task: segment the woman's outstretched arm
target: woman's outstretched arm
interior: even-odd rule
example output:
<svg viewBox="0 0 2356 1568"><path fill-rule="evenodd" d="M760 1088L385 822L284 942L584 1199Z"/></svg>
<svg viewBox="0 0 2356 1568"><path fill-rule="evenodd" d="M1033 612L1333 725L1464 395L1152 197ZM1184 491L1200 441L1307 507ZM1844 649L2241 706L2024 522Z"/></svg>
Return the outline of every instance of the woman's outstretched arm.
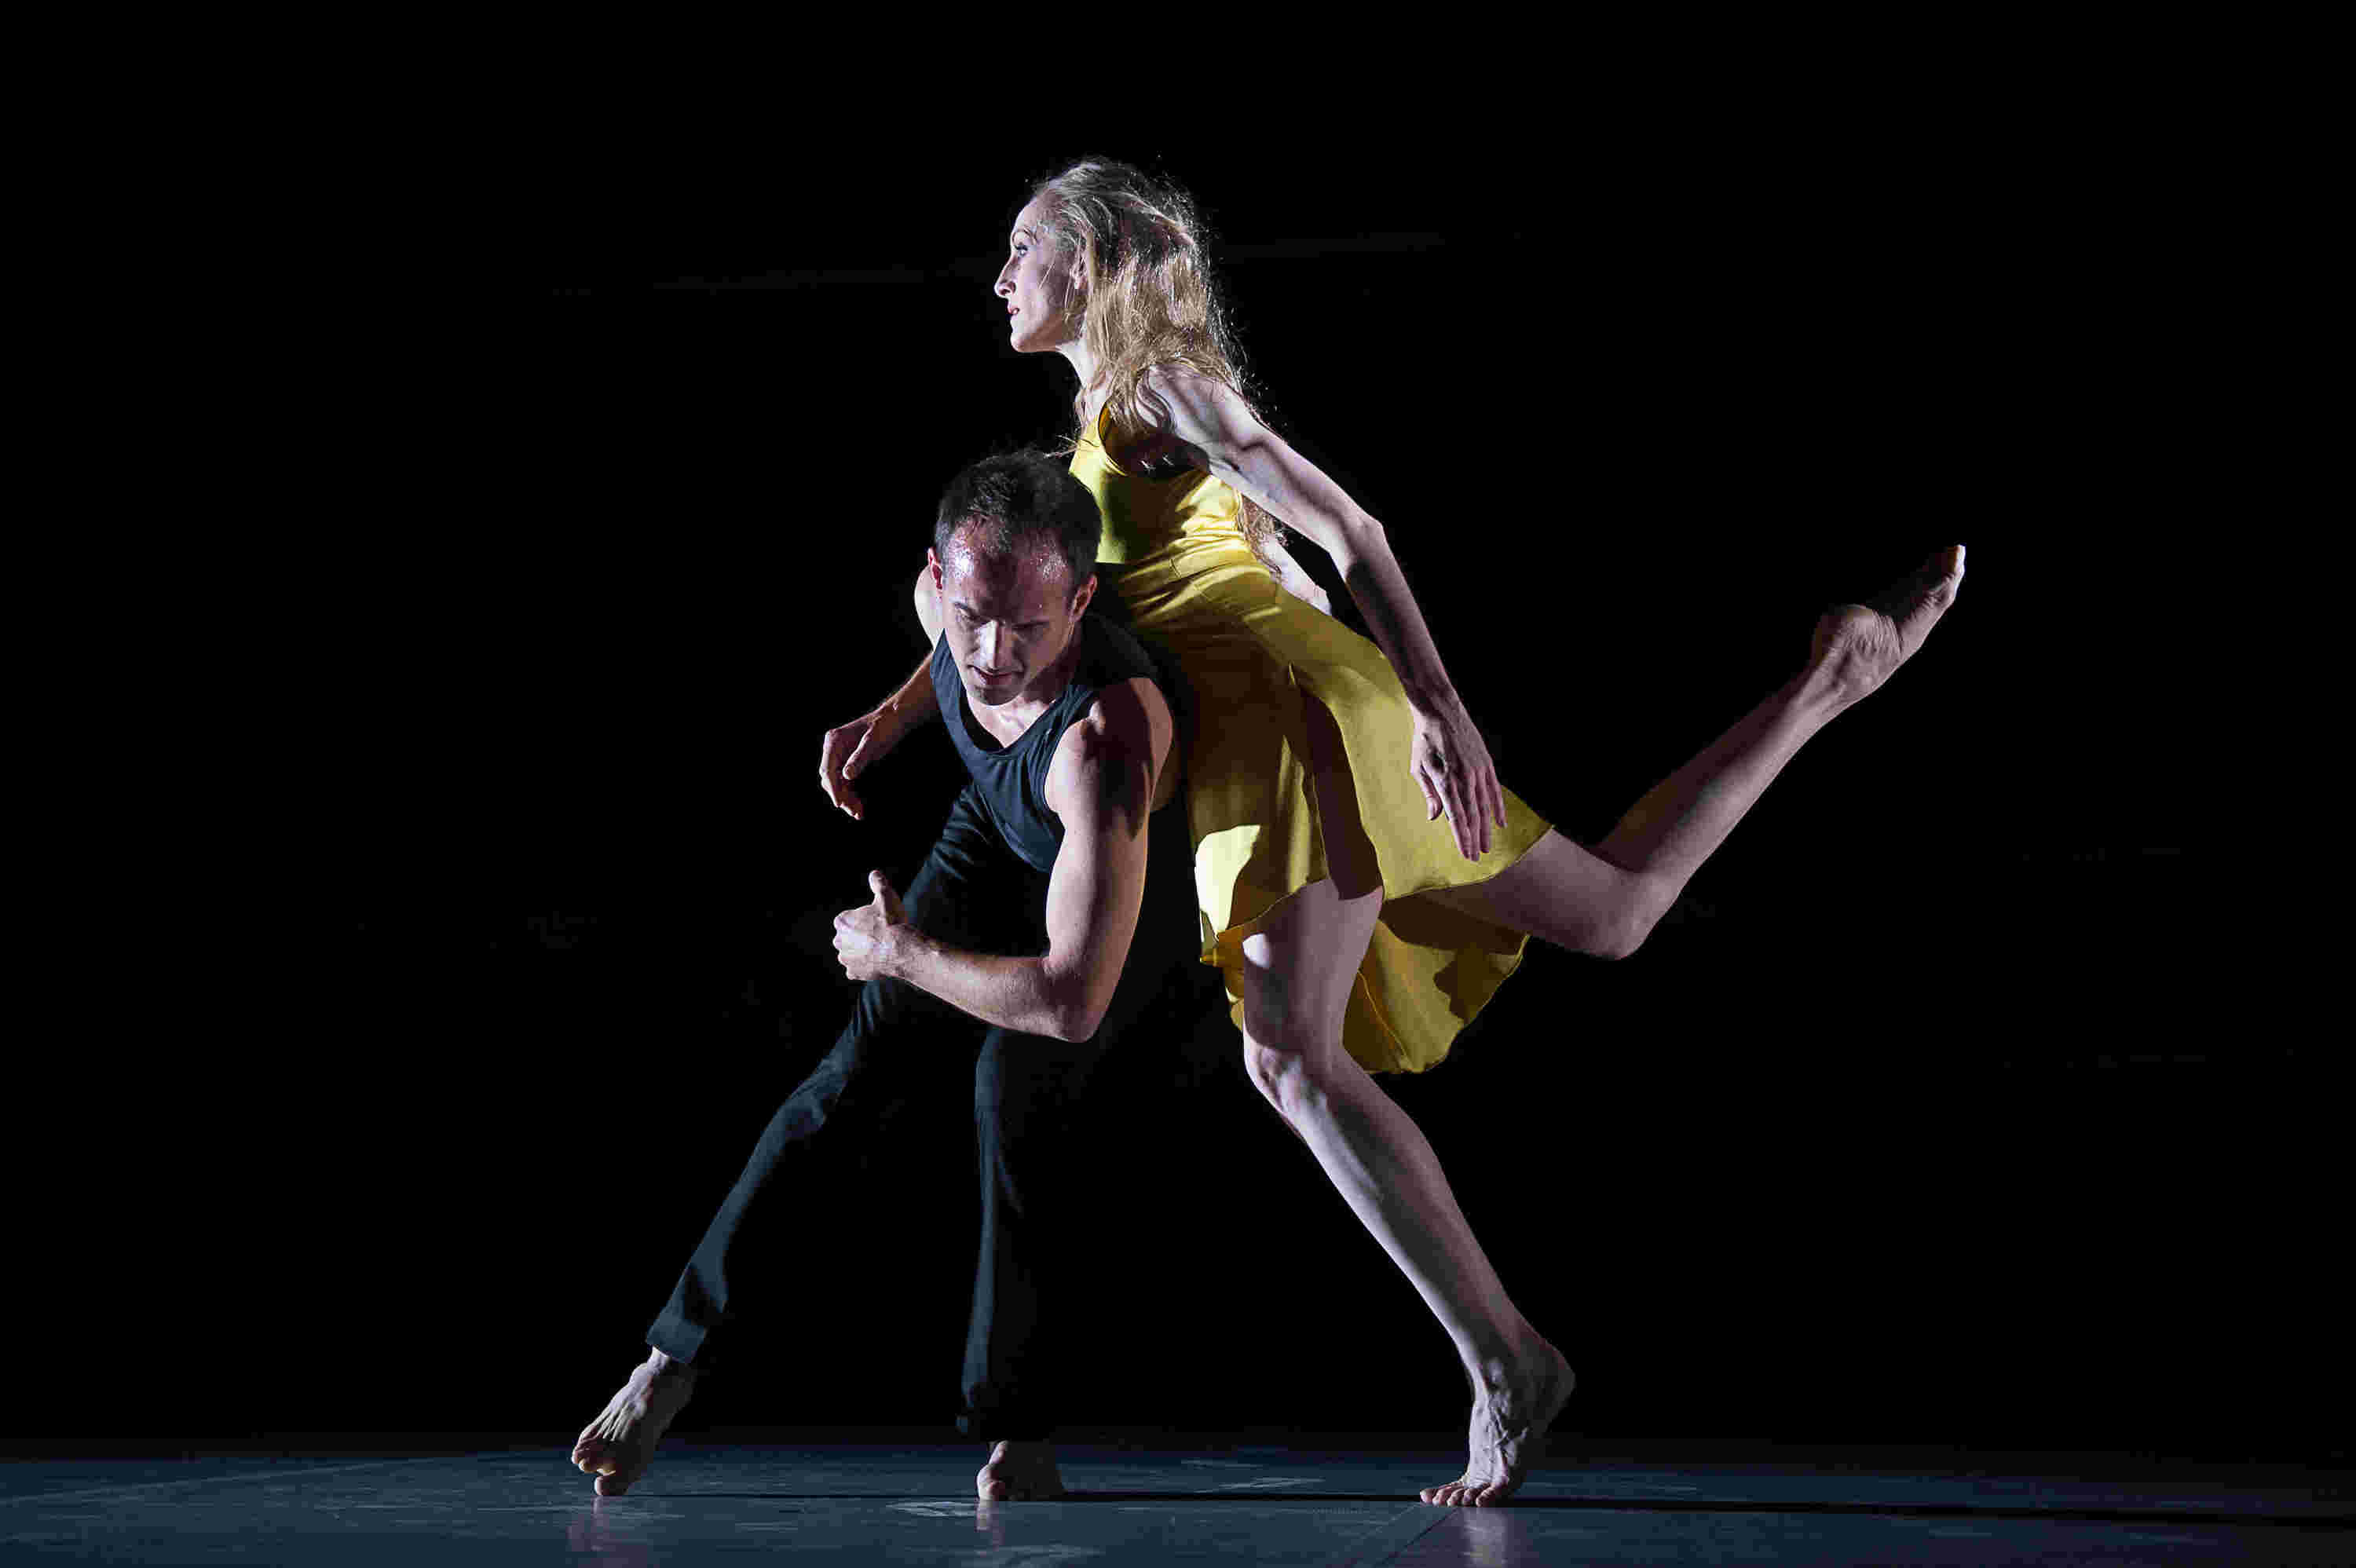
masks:
<svg viewBox="0 0 2356 1568"><path fill-rule="evenodd" d="M1461 851L1472 859L1485 852L1505 819L1504 794L1486 747L1449 677L1380 524L1354 502L1333 481L1258 421L1233 389L1213 378L1165 367L1148 374L1146 407L1164 415L1170 433L1194 448L1208 471L1319 545L1333 560L1376 640L1398 674L1417 721L1412 768L1434 816L1446 809Z"/></svg>

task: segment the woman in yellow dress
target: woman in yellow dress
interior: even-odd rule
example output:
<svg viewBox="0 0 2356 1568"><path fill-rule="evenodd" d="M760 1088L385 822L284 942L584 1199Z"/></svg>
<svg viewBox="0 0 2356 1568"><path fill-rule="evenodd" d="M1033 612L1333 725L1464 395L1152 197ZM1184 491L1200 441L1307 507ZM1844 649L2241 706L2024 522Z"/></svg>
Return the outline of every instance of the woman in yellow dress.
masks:
<svg viewBox="0 0 2356 1568"><path fill-rule="evenodd" d="M1194 688L1200 720L1184 764L1205 959L1224 975L1251 1078L1433 1311L1456 1348L1473 1392L1466 1472L1421 1494L1429 1503L1493 1505L1510 1496L1574 1382L1564 1356L1518 1312L1471 1232L1427 1139L1368 1073L1429 1069L1515 968L1531 934L1601 958L1632 954L1697 869L1808 736L1880 682L1920 645L1961 585L1962 547L1944 551L1874 606L1845 605L1819 621L1807 666L1718 741L1647 795L1591 849L1569 842L1504 787L1431 640L1380 524L1263 423L1252 407L1204 251L1205 228L1187 193L1125 164L1088 158L1041 183L1015 218L995 293L1006 302L1012 347L1066 357L1079 379L1072 471L1098 497L1104 522L1098 571L1139 627L1169 645ZM1374 635L1370 644L1321 611L1322 594L1282 549L1275 518L1329 552ZM828 736L821 784L854 812L847 781L897 738L874 714Z"/></svg>

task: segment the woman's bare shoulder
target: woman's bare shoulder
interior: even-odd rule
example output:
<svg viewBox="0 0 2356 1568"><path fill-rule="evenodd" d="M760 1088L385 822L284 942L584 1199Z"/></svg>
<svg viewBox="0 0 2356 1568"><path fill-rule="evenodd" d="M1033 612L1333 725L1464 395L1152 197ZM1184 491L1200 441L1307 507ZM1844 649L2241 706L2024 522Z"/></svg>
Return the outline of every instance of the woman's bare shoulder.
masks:
<svg viewBox="0 0 2356 1568"><path fill-rule="evenodd" d="M1139 411L1160 431L1197 450L1229 450L1261 427L1237 389L1218 378L1182 365L1163 364L1150 368L1140 379Z"/></svg>
<svg viewBox="0 0 2356 1568"><path fill-rule="evenodd" d="M1243 400L1227 381L1183 364L1164 362L1149 367L1138 379L1141 401L1162 401L1193 410L1227 406L1243 407Z"/></svg>

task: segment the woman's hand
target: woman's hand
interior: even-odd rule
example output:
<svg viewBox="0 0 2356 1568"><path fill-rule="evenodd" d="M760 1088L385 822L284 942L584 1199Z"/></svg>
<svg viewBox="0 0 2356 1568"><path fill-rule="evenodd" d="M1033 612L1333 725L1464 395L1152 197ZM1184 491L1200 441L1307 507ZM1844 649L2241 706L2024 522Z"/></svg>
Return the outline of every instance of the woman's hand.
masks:
<svg viewBox="0 0 2356 1568"><path fill-rule="evenodd" d="M863 804L850 786L850 781L889 751L901 736L892 709L886 706L826 732L821 748L820 785L832 803L855 819L863 821Z"/></svg>
<svg viewBox="0 0 2356 1568"><path fill-rule="evenodd" d="M1467 859L1477 859L1493 847L1493 829L1505 827L1505 814L1502 786L1486 746L1460 699L1451 694L1440 702L1415 705L1410 768L1427 800L1430 820L1446 812L1459 848Z"/></svg>

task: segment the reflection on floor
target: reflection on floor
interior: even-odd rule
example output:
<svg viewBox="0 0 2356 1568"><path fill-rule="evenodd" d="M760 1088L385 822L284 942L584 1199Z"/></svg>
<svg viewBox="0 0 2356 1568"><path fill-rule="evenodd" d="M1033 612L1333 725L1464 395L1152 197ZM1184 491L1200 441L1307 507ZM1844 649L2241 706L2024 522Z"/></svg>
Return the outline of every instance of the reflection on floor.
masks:
<svg viewBox="0 0 2356 1568"><path fill-rule="evenodd" d="M831 1563L985 1563L1001 1568L1209 1562L1315 1565L1790 1563L2356 1563L2356 1492L2350 1473L2283 1467L2160 1467L2095 1457L2024 1462L1993 1455L1744 1455L1738 1463L1707 1445L1651 1445L1643 1457L1596 1453L1548 1461L1509 1508L1464 1511L1420 1505L1418 1488L1452 1477L1451 1455L1317 1453L1254 1445L1186 1452L1109 1445L1061 1448L1068 1501L977 1504L974 1445L766 1447L667 1443L655 1468L625 1498L596 1499L556 1438L543 1448L400 1458L277 1456L146 1460L32 1460L0 1464L0 1561L148 1563L521 1564L540 1562L680 1567L763 1555L828 1554Z"/></svg>

